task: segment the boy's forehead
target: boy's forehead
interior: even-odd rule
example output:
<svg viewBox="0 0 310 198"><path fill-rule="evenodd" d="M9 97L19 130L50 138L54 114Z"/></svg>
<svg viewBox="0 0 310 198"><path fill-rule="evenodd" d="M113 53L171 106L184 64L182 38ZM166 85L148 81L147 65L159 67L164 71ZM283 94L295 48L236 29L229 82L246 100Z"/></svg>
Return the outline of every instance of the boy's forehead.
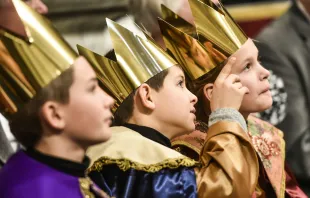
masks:
<svg viewBox="0 0 310 198"><path fill-rule="evenodd" d="M252 40L248 40L233 56L237 58L237 62L241 62L248 59L252 59L252 58L256 59L258 54L258 50L254 44Z"/></svg>
<svg viewBox="0 0 310 198"><path fill-rule="evenodd" d="M90 64L88 62L84 57L80 56L80 57L76 59L72 67L73 69L75 78L81 79L88 80L95 78L96 78L96 75Z"/></svg>
<svg viewBox="0 0 310 198"><path fill-rule="evenodd" d="M169 68L168 73L168 75L175 77L184 76L184 72L182 68L181 69L180 65L174 65L176 66L171 66L173 67Z"/></svg>

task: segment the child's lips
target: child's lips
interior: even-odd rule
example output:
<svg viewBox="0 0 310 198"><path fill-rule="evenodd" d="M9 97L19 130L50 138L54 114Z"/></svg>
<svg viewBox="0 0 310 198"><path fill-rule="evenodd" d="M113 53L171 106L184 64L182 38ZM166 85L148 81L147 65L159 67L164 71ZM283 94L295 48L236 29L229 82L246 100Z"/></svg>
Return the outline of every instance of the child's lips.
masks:
<svg viewBox="0 0 310 198"><path fill-rule="evenodd" d="M191 110L190 113L194 116L194 120L196 120L196 116L195 112L196 114L196 109L195 108Z"/></svg>
<svg viewBox="0 0 310 198"><path fill-rule="evenodd" d="M112 116L110 116L106 118L103 120L105 123L111 124L112 122Z"/></svg>
<svg viewBox="0 0 310 198"><path fill-rule="evenodd" d="M261 93L262 94L266 93L270 91L270 87L269 86L265 88Z"/></svg>

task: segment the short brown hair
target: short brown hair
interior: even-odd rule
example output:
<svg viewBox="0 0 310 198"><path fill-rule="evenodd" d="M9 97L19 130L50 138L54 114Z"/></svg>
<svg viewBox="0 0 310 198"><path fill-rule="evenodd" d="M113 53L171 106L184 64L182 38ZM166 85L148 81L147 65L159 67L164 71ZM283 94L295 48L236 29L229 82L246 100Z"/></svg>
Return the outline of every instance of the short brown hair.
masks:
<svg viewBox="0 0 310 198"><path fill-rule="evenodd" d="M135 90L126 98L117 110L114 115L113 127L114 126L119 126L125 124L131 117L133 112L134 106L134 97L136 93L136 90ZM162 87L165 79L169 72L169 69L167 69L163 71L151 78L147 81L145 83L149 85L149 86L157 91L159 91Z"/></svg>
<svg viewBox="0 0 310 198"><path fill-rule="evenodd" d="M205 110L203 101L204 96L203 89L206 84L210 83L214 83L216 79L220 73L223 67L226 63L226 61L220 65L214 68L206 74L197 79L193 81L187 80L187 86L190 91L195 95L197 96L198 100L198 101L195 106L197 111L196 112L196 116L197 120L202 121L208 122L208 118L211 113L210 104L208 104L209 107L207 113Z"/></svg>
<svg viewBox="0 0 310 198"><path fill-rule="evenodd" d="M42 123L39 114L39 112L44 103L48 101L55 101L66 105L69 101L69 90L73 82L73 67L71 67L54 80L48 85L44 88L27 104L15 114L14 114L10 120L10 127L11 131L15 137L23 146L27 148L35 146L41 138L43 133L42 128Z"/></svg>

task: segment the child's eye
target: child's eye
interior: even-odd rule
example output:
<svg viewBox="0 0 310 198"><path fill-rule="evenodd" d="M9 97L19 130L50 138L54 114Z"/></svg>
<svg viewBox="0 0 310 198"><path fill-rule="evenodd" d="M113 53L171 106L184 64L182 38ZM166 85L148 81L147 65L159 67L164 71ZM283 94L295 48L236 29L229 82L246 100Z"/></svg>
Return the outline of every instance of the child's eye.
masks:
<svg viewBox="0 0 310 198"><path fill-rule="evenodd" d="M244 71L246 71L250 69L251 68L251 64L249 63L244 67Z"/></svg>
<svg viewBox="0 0 310 198"><path fill-rule="evenodd" d="M96 88L96 86L91 86L93 87L90 87L89 91L92 92L94 92Z"/></svg>
<svg viewBox="0 0 310 198"><path fill-rule="evenodd" d="M92 93L93 92L95 91L98 85L99 84L95 84L91 86L88 90L88 91Z"/></svg>
<svg viewBox="0 0 310 198"><path fill-rule="evenodd" d="M182 87L183 89L184 81L185 80L181 80L178 82L178 86Z"/></svg>

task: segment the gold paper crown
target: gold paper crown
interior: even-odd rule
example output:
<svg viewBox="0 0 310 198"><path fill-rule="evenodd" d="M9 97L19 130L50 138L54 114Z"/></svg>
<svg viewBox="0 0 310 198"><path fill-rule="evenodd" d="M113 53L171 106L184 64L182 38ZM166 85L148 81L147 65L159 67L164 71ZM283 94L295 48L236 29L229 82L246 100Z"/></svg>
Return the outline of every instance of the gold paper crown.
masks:
<svg viewBox="0 0 310 198"><path fill-rule="evenodd" d="M116 62L96 53L84 47L77 45L77 48L80 55L85 57L95 70L100 85L109 95L113 96L116 101L112 110L114 113L123 101L132 91L130 84L121 69L117 62Z"/></svg>
<svg viewBox="0 0 310 198"><path fill-rule="evenodd" d="M168 8L162 5L162 16L165 20L159 19L159 23L166 46L169 51L174 57L184 68L192 80L194 80L209 72L210 70L219 65L242 46L248 38L239 27L232 19L229 14L221 4L215 5L212 1L206 0L203 2L196 0L189 0L196 24L197 29ZM212 25L210 29L208 27Z"/></svg>
<svg viewBox="0 0 310 198"><path fill-rule="evenodd" d="M88 59L95 69L103 86L104 90L111 94L116 101L116 106L113 111L116 111L118 106L127 98L127 96L142 84L154 76L166 69L178 64L175 60L168 55L165 51L155 44L155 42L146 38L141 38L120 25L108 19L107 22L117 61L117 62L112 61L85 48L78 46L79 53Z"/></svg>
<svg viewBox="0 0 310 198"><path fill-rule="evenodd" d="M188 0L190 5L198 35L199 40L202 42L208 41L214 44L219 51L227 56L229 56L236 52L247 40L247 36L239 26L233 19L228 12L221 3L220 0L217 5L212 2L212 0Z"/></svg>
<svg viewBox="0 0 310 198"><path fill-rule="evenodd" d="M1 63L0 70L0 101L1 112L8 116L15 113L26 103L35 96L38 91L39 91L71 66L77 57L77 54L69 46L46 19L20 0L11 0L3 8L8 12L1 12L0 16L6 20L0 22L0 32L1 40L9 54L14 59L15 63L10 65L10 64Z"/></svg>
<svg viewBox="0 0 310 198"><path fill-rule="evenodd" d="M196 30L196 28L191 24L167 7L163 4L161 4L161 16L164 20L172 25L182 32L183 32L197 39L198 37Z"/></svg>
<svg viewBox="0 0 310 198"><path fill-rule="evenodd" d="M215 46L208 42L201 42L195 38L197 38L196 28L168 8L162 5L162 15L165 20L160 19L158 20L159 24L164 40L166 46L168 50L181 65L192 80L196 79L207 73L226 59L228 58L213 47Z"/></svg>

